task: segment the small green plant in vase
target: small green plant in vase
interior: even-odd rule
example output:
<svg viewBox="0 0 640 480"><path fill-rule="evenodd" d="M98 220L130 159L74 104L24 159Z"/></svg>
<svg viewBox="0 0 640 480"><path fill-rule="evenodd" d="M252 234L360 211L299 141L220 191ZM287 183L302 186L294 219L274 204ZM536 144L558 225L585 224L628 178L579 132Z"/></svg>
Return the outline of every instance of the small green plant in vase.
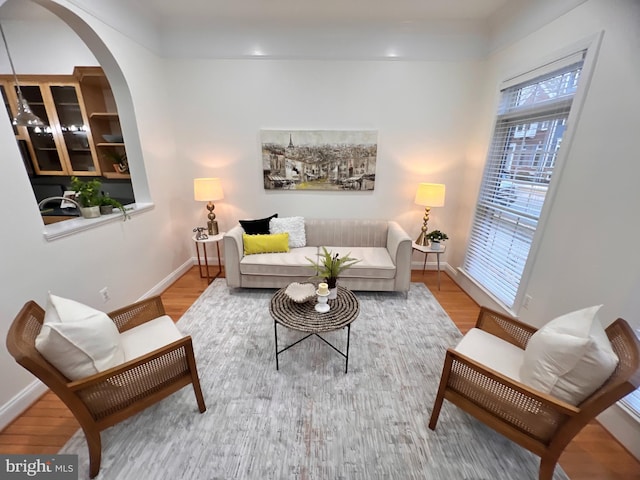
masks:
<svg viewBox="0 0 640 480"><path fill-rule="evenodd" d="M102 183L96 178L86 181L84 181L75 176L71 176L71 182L70 189L75 191L75 199L81 206L81 212L84 218L94 218L100 216L100 212L99 210L101 193L100 188Z"/></svg>
<svg viewBox="0 0 640 480"><path fill-rule="evenodd" d="M123 216L123 221L125 221L130 218L130 217L122 203L112 198L107 194L101 196L100 201L100 208L101 214L111 214L114 208L119 209Z"/></svg>
<svg viewBox="0 0 640 480"><path fill-rule="evenodd" d="M123 216L123 221L130 218L124 206L118 201L101 192L101 181L96 178L86 181L82 180L74 176L71 179L70 189L76 192L75 199L81 206L81 212L84 218L95 218L100 216L102 207L109 206L120 209ZM104 212L106 214L112 212Z"/></svg>
<svg viewBox="0 0 640 480"><path fill-rule="evenodd" d="M439 230L434 230L426 235L426 238L430 241L432 249L436 250L440 249L440 243L445 241L449 239L448 234L444 233Z"/></svg>
<svg viewBox="0 0 640 480"><path fill-rule="evenodd" d="M350 254L340 257L338 253L333 254L324 247L321 247L323 251L317 262L307 257L306 258L315 269L316 274L313 278L322 280L327 283L330 290L336 288L339 276L344 270L361 261L349 256ZM329 298L335 298L334 296L335 290Z"/></svg>

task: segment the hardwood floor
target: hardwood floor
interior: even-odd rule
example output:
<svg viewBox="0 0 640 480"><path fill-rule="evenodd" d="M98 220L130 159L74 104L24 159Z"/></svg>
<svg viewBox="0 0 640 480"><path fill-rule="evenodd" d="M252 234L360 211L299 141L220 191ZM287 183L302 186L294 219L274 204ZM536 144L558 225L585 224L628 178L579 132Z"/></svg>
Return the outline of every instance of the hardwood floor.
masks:
<svg viewBox="0 0 640 480"><path fill-rule="evenodd" d="M56 453L79 427L75 419L54 394L48 392L0 433L0 452L5 454L12 453L23 454ZM640 480L640 463L629 453L602 427L594 420L569 444L559 462L572 480ZM441 290L437 289L437 277L435 272L428 271L423 275L421 271L413 271L412 282L423 282L432 292L460 330L464 333L474 326L479 310L479 306L444 273L441 277ZM169 315L177 321L207 287L207 281L199 277L198 270L195 266L168 288L162 295L163 302Z"/></svg>

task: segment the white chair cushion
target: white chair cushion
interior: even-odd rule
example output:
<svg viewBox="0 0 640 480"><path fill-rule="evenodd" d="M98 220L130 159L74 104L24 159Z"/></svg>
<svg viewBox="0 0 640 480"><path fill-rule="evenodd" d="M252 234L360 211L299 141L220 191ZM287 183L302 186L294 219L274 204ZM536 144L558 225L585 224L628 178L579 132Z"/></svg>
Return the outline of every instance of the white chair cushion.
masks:
<svg viewBox="0 0 640 480"><path fill-rule="evenodd" d="M597 314L602 305L598 305L573 312L556 318L545 325L531 337L526 348L520 375L523 383L573 405L577 405L601 386L615 370L619 359L613 350Z"/></svg>
<svg viewBox="0 0 640 480"><path fill-rule="evenodd" d="M477 328L472 328L465 335L459 343L454 349L458 352L495 371L516 381L520 381L519 371L523 361L524 355L524 350L489 333Z"/></svg>
<svg viewBox="0 0 640 480"><path fill-rule="evenodd" d="M105 313L74 301L49 294L43 325L40 332L35 341L35 346L42 356L68 378L72 380L81 379L108 369L124 361L124 352L120 343L119 332L113 321Z"/></svg>
<svg viewBox="0 0 640 480"><path fill-rule="evenodd" d="M304 217L286 217L284 218L272 218L269 222L269 231L271 234L284 233L289 233L289 248L305 247L307 243L306 240Z"/></svg>
<svg viewBox="0 0 640 480"><path fill-rule="evenodd" d="M185 335L181 333L169 315L164 315L121 333L120 340L124 353L124 361L128 361L140 357L157 349L163 347L184 337Z"/></svg>

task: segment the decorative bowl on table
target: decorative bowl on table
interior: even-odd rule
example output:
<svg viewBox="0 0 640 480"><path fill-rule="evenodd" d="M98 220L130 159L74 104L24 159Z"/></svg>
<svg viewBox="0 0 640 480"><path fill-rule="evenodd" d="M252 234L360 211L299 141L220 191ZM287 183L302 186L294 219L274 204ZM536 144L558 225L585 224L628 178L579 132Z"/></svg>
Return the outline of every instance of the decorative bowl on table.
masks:
<svg viewBox="0 0 640 480"><path fill-rule="evenodd" d="M287 286L284 293L293 301L297 303L303 303L307 302L316 298L316 288L313 284L309 283L300 283L294 282Z"/></svg>

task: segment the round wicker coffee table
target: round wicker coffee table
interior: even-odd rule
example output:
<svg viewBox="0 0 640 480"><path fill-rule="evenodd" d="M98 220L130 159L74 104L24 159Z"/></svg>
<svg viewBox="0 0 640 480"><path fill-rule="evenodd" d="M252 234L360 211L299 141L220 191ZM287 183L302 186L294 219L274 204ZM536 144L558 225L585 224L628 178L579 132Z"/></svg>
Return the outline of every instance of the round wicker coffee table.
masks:
<svg viewBox="0 0 640 480"><path fill-rule="evenodd" d="M345 358L345 374L348 370L348 363L350 332L350 325L357 317L359 313L359 302L354 293L344 287L338 286L337 299L329 300L330 310L324 314L315 310L315 300L303 303L296 303L285 294L285 288L278 290L272 298L269 307L270 313L274 320L274 325L276 368L279 369L279 362L278 357L281 353L308 338L315 335ZM278 351L277 324L291 329L303 332L308 332L309 334L292 344ZM347 337L346 352L342 352L319 334L344 328L347 327Z"/></svg>

